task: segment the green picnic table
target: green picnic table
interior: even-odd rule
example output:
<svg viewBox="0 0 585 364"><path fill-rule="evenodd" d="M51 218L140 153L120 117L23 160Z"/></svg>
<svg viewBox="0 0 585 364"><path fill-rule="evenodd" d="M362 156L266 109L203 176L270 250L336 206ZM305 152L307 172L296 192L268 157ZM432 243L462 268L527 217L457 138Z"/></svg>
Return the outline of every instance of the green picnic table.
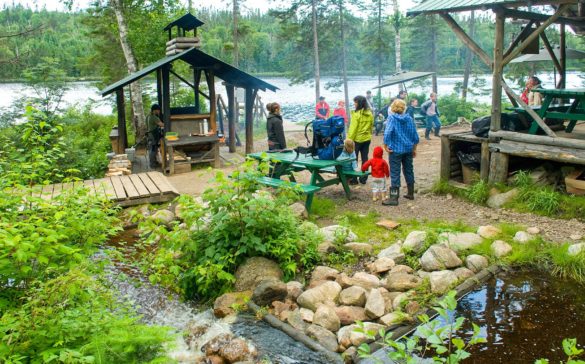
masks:
<svg viewBox="0 0 585 364"><path fill-rule="evenodd" d="M259 180L260 183L274 187L279 187L288 182L280 179L284 176L289 176L293 184L296 184L293 173L299 171L306 170L310 172L311 176L309 184L300 184L303 191L307 196L305 205L308 211L310 211L314 193L322 188L341 183L347 199L351 199L351 191L349 187L347 178L352 177L365 176L369 174L353 171L343 171L343 164L354 161L354 158L350 158L335 160L324 160L316 159L310 156L302 155L298 156L293 152L281 152L269 153L263 152L248 154L248 157L259 161L266 160L271 163L271 171L269 176L263 177ZM322 176L327 173L336 175L332 178L326 179Z"/></svg>
<svg viewBox="0 0 585 364"><path fill-rule="evenodd" d="M576 89L535 89L534 91L543 95L543 101L542 105L532 108L542 119L547 118L566 120L570 120L565 130L567 133L571 133L579 120L585 120L585 88L578 88ZM567 107L559 106L552 104L554 99L558 99L573 100ZM530 134L536 134L539 129L537 121L532 121L529 131ZM514 108L516 111L525 112L523 108Z"/></svg>

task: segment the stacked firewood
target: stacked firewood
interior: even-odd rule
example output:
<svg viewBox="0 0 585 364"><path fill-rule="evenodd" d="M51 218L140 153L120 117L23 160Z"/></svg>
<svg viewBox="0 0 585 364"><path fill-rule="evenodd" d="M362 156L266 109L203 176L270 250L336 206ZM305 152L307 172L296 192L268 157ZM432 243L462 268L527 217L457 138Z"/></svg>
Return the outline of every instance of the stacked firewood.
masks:
<svg viewBox="0 0 585 364"><path fill-rule="evenodd" d="M116 154L110 161L108 168L108 172L106 173L106 177L129 175L131 174L131 162L128 158L127 154Z"/></svg>
<svg viewBox="0 0 585 364"><path fill-rule="evenodd" d="M171 56L182 52L186 50L194 47L199 48L201 47L201 43L199 37L178 37L172 39L166 43L166 56Z"/></svg>

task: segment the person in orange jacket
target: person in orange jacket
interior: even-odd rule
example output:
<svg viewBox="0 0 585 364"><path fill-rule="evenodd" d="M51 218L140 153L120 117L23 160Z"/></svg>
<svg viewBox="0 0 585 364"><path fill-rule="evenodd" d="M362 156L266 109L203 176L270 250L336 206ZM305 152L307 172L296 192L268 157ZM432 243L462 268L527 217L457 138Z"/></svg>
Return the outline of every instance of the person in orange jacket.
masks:
<svg viewBox="0 0 585 364"><path fill-rule="evenodd" d="M329 105L325 102L325 98L326 97L323 96L319 97L319 101L316 105L315 110L317 120L318 119L327 119L329 115L330 109Z"/></svg>
<svg viewBox="0 0 585 364"><path fill-rule="evenodd" d="M345 125L348 121L346 110L345 107L345 102L340 100L339 102L338 100L337 106L334 110L333 115L335 116L339 116L343 117Z"/></svg>

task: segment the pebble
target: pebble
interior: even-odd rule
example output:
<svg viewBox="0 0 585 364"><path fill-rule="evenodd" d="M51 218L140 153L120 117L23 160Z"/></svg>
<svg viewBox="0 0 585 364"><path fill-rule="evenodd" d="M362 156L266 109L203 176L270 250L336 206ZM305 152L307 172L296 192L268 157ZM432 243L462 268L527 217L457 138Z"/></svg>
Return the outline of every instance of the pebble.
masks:
<svg viewBox="0 0 585 364"><path fill-rule="evenodd" d="M583 236L579 234L572 234L571 236L570 234L570 239L574 241L578 241L583 239Z"/></svg>

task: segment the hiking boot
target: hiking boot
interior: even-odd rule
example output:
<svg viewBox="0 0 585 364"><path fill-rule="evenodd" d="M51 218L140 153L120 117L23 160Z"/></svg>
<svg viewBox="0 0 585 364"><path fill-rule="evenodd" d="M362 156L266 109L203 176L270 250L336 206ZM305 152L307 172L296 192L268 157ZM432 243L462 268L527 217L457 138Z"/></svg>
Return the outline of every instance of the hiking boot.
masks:
<svg viewBox="0 0 585 364"><path fill-rule="evenodd" d="M440 127L436 127L434 131L434 135L437 137L441 136L440 135Z"/></svg>
<svg viewBox="0 0 585 364"><path fill-rule="evenodd" d="M400 203L398 202L399 196L399 188L398 188L395 187L390 189L390 194L389 198L383 201L382 204L388 206L396 206Z"/></svg>
<svg viewBox="0 0 585 364"><path fill-rule="evenodd" d="M369 177L365 176L361 176L363 177L359 177L359 181L360 183L365 185L367 182L367 178Z"/></svg>
<svg viewBox="0 0 585 364"><path fill-rule="evenodd" d="M426 129L425 132L425 139L427 140L431 140L430 137L430 131L431 131L430 129Z"/></svg>
<svg viewBox="0 0 585 364"><path fill-rule="evenodd" d="M414 185L412 184L408 184L407 187L407 194L403 196L405 198L410 200L414 200Z"/></svg>

